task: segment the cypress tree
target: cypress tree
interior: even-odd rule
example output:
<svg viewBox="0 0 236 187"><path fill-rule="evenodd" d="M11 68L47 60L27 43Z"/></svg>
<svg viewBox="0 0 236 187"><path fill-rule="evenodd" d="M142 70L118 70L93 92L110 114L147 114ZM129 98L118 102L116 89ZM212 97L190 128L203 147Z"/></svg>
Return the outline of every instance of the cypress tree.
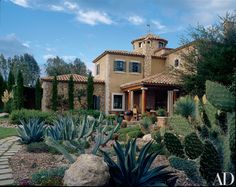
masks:
<svg viewBox="0 0 236 187"><path fill-rule="evenodd" d="M58 106L58 95L57 84L58 86L57 78L55 75L52 83L52 110L56 111Z"/></svg>
<svg viewBox="0 0 236 187"><path fill-rule="evenodd" d="M35 109L40 110L41 108L41 101L42 97L41 86L39 78L38 78L36 82L35 89Z"/></svg>
<svg viewBox="0 0 236 187"><path fill-rule="evenodd" d="M93 77L90 71L88 78L87 85L87 108L89 109L93 109L93 96L94 86Z"/></svg>
<svg viewBox="0 0 236 187"><path fill-rule="evenodd" d="M69 109L72 110L74 109L74 84L73 77L71 74L68 84L68 93L69 105Z"/></svg>
<svg viewBox="0 0 236 187"><path fill-rule="evenodd" d="M23 88L24 90L23 80L24 82L23 77L23 76L21 71L18 71L17 80L16 95L16 108L19 109L23 108L24 101Z"/></svg>
<svg viewBox="0 0 236 187"><path fill-rule="evenodd" d="M15 83L15 80L12 70L9 71L8 80L7 87L8 91L11 91Z"/></svg>
<svg viewBox="0 0 236 187"><path fill-rule="evenodd" d="M6 88L6 84L1 74L0 75L0 109L4 108L3 107L3 104L1 98Z"/></svg>

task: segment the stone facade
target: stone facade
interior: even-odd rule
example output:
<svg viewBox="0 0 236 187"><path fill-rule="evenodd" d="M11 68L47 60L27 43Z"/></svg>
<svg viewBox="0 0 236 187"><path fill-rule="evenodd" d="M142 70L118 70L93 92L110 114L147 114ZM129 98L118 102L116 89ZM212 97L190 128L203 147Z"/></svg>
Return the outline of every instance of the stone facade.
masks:
<svg viewBox="0 0 236 187"><path fill-rule="evenodd" d="M87 105L87 96L86 98L87 84L85 83L74 82L74 108L77 109L83 108L85 109ZM63 81L63 82L58 81L58 95L59 105L58 109L61 110L68 110L69 106L68 101L68 82ZM52 95L52 81L43 81L42 86L43 90L42 105L42 110L45 111L50 110L52 105L51 101ZM104 112L105 110L105 85L100 83L94 83L94 95L96 96L100 96L100 110ZM85 95L81 97L81 98L80 102L78 98L79 93L82 89Z"/></svg>

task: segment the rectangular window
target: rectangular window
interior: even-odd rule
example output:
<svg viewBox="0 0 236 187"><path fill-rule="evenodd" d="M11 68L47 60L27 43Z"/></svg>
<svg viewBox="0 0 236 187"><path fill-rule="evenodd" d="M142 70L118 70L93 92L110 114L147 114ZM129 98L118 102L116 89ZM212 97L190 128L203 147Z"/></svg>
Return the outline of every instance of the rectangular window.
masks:
<svg viewBox="0 0 236 187"><path fill-rule="evenodd" d="M123 111L124 109L124 94L120 93L113 93L112 96L112 110L117 111Z"/></svg>
<svg viewBox="0 0 236 187"><path fill-rule="evenodd" d="M96 110L100 110L100 96L93 95L93 109Z"/></svg>
<svg viewBox="0 0 236 187"><path fill-rule="evenodd" d="M129 65L129 72L141 73L141 63L137 62L130 62Z"/></svg>
<svg viewBox="0 0 236 187"><path fill-rule="evenodd" d="M114 62L114 71L124 71L125 73L126 69L126 65L125 61L117 60L115 61Z"/></svg>
<svg viewBox="0 0 236 187"><path fill-rule="evenodd" d="M100 64L97 64L96 67L96 75L99 75L100 73Z"/></svg>

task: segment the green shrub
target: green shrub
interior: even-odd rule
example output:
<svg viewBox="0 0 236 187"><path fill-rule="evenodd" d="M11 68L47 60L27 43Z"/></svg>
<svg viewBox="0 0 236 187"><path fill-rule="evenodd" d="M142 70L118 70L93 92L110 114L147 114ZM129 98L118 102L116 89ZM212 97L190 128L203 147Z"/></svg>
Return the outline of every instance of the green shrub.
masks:
<svg viewBox="0 0 236 187"><path fill-rule="evenodd" d="M151 118L149 117L144 117L144 118L140 120L140 125L141 129L144 134L148 134L150 131L150 126L153 124Z"/></svg>
<svg viewBox="0 0 236 187"><path fill-rule="evenodd" d="M56 114L52 112L43 112L39 110L31 110L24 109L20 110L16 110L12 111L12 112L10 116L10 122L14 124L19 124L20 122L20 120L26 120L26 121L32 118L37 118L42 121L44 121L51 124L53 120L56 116Z"/></svg>
<svg viewBox="0 0 236 187"><path fill-rule="evenodd" d="M46 186L63 186L63 179L65 172L67 168L65 167L57 167L59 168L44 169L37 172L33 174L32 173L31 179L31 183L35 185Z"/></svg>
<svg viewBox="0 0 236 187"><path fill-rule="evenodd" d="M162 141L163 137L161 136L161 132L159 131L153 131L151 134L152 139L153 139L158 143L160 144Z"/></svg>
<svg viewBox="0 0 236 187"><path fill-rule="evenodd" d="M162 144L157 143L153 143L148 151L148 153L157 153L158 151L159 155L166 155L166 151L164 145Z"/></svg>
<svg viewBox="0 0 236 187"><path fill-rule="evenodd" d="M156 114L157 112L157 116L164 116L162 117L167 116L166 110L164 108L161 108L157 109L157 110Z"/></svg>
<svg viewBox="0 0 236 187"><path fill-rule="evenodd" d="M192 97L190 96L186 96L184 97L180 97L176 102L174 108L176 114L179 115L184 116L182 117L188 118L189 116L191 117L195 117L196 112L195 103Z"/></svg>
<svg viewBox="0 0 236 187"><path fill-rule="evenodd" d="M144 134L140 131L142 130L138 130L136 131L132 131L127 133L128 139L137 138L141 138Z"/></svg>
<svg viewBox="0 0 236 187"><path fill-rule="evenodd" d="M164 138L164 143L167 149L170 153L179 157L184 157L184 154L183 147L180 141L174 134L170 133L165 133Z"/></svg>
<svg viewBox="0 0 236 187"><path fill-rule="evenodd" d="M44 142L35 142L28 144L26 147L28 152L39 153L48 152L54 154L60 154L60 152L56 151L58 150L54 148L49 146Z"/></svg>

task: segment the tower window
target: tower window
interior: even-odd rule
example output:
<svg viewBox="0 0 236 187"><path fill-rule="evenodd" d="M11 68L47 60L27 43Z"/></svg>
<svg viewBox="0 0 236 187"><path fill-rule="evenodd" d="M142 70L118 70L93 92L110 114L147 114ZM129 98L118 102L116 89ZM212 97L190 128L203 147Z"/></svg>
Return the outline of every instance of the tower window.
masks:
<svg viewBox="0 0 236 187"><path fill-rule="evenodd" d="M165 46L163 42L159 42L159 48L161 48Z"/></svg>
<svg viewBox="0 0 236 187"><path fill-rule="evenodd" d="M142 42L139 42L139 47L142 47Z"/></svg>
<svg viewBox="0 0 236 187"><path fill-rule="evenodd" d="M179 59L176 59L174 62L174 66L177 67L179 66Z"/></svg>

